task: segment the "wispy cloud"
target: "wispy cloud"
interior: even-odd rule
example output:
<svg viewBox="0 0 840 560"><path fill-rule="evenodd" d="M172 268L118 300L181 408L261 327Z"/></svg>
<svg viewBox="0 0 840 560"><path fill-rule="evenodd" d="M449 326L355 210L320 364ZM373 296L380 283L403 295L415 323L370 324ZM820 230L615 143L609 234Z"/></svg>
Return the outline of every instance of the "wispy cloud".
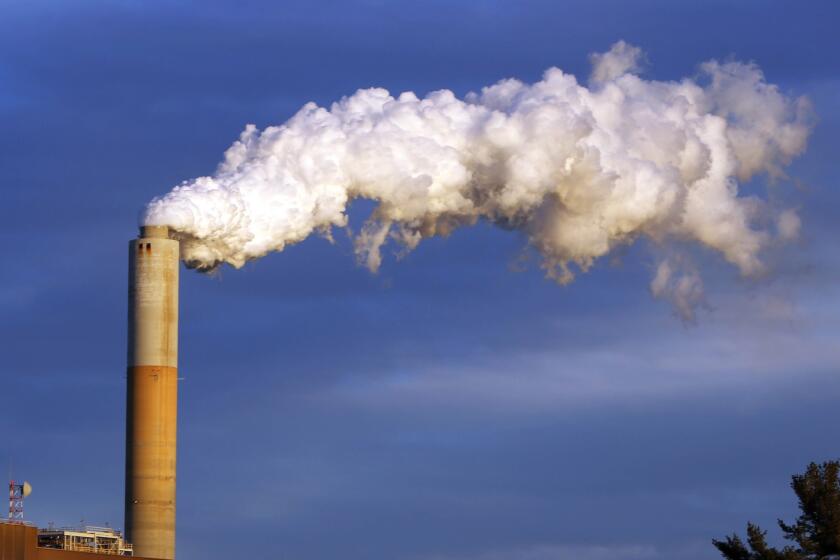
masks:
<svg viewBox="0 0 840 560"><path fill-rule="evenodd" d="M535 411L560 405L573 408L607 403L681 399L759 382L769 391L783 387L793 379L824 374L840 366L840 349L835 342L840 335L840 320L831 301L838 301L838 294L815 296L798 301L769 291L752 298L724 297L705 324L695 328L684 328L676 323L668 331L651 324L662 319L651 314L635 318L631 316L619 317L606 327L572 319L558 319L558 333L568 332L576 323L580 340L592 336L585 344L569 345L559 338L555 349L549 343L538 349L487 353L459 363L430 361L424 364L408 364L401 372L373 378L345 376L320 396L354 406L376 408L493 406L494 411Z"/></svg>
<svg viewBox="0 0 840 560"><path fill-rule="evenodd" d="M623 544L615 545L561 545L535 545L509 549L488 551L471 554L448 556L426 556L420 560L642 560L662 558L656 547L649 545Z"/></svg>

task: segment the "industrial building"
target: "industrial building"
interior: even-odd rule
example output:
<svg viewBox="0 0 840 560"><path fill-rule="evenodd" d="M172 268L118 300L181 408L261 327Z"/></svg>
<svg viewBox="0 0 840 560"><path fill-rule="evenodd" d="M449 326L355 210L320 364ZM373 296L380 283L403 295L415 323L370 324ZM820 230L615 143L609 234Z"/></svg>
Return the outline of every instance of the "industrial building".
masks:
<svg viewBox="0 0 840 560"><path fill-rule="evenodd" d="M117 532L107 528L86 528L81 530L61 529L39 529L27 523L0 521L0 560L103 560L112 559L116 556L131 556L131 549ZM134 560L150 560L134 556Z"/></svg>
<svg viewBox="0 0 840 560"><path fill-rule="evenodd" d="M133 547L123 539L122 534L117 530L106 527L95 527L87 526L82 529L66 528L56 528L38 529L38 547L79 552L89 552L109 555L128 556L133 556Z"/></svg>
<svg viewBox="0 0 840 560"><path fill-rule="evenodd" d="M175 560L175 527L178 355L178 325L179 241L171 238L166 226L146 226L141 228L140 236L129 243L125 496L125 536L111 528L55 529L39 529L23 521L23 500L31 489L28 483L18 484L10 482L9 520L0 523L0 560L76 560L138 555L133 558Z"/></svg>

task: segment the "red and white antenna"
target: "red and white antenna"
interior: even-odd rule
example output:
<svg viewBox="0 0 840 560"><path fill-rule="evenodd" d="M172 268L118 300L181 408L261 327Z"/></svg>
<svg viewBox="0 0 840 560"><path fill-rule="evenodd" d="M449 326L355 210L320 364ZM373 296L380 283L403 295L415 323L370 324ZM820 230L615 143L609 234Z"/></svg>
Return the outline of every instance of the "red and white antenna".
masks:
<svg viewBox="0 0 840 560"><path fill-rule="evenodd" d="M8 519L12 522L23 522L24 518L24 499L32 493L32 487L27 481L17 485L14 480L10 480L9 485L9 510Z"/></svg>

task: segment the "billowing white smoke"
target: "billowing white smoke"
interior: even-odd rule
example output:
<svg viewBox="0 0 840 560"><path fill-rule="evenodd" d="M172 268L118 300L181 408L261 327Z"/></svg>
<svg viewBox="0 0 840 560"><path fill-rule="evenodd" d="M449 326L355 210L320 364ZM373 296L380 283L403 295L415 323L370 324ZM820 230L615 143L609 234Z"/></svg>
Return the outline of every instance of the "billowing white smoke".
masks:
<svg viewBox="0 0 840 560"><path fill-rule="evenodd" d="M588 88L555 67L546 71L542 80L532 85L506 79L462 100L446 89L421 99L409 91L394 98L384 89L363 89L325 109L310 102L285 124L259 131L251 124L228 150L214 176L188 180L148 205L142 221L149 225L169 225L180 234L184 259L190 266L207 270L226 262L235 267L318 233L329 235L331 228L347 226L347 206L355 198L373 199L379 205L354 239L358 259L373 271L380 266L382 245L391 238L411 250L426 236L445 235L458 226L484 220L521 231L540 254L547 274L563 284L573 279L573 265L584 272L599 257L642 236L661 246L671 241L693 241L716 250L747 276L762 272L761 252L773 239L788 240L797 234L800 221L793 210L779 208L756 196L738 196L738 184L760 173L780 178L783 166L804 150L810 128L807 100L785 98L754 64L707 62L700 67L699 78L672 82L648 81L637 76L642 55L639 49L619 41L608 53L592 55L593 69ZM671 299L686 318L703 299L700 276L681 258L660 263L651 287L655 295Z"/></svg>

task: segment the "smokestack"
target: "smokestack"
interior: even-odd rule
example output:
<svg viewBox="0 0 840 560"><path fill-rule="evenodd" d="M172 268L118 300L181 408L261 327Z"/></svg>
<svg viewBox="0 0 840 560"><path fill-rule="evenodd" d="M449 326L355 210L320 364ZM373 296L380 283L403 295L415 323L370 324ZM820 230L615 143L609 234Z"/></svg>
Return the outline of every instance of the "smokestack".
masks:
<svg viewBox="0 0 840 560"><path fill-rule="evenodd" d="M141 228L139 238L129 243L129 293L128 322L125 508L125 526L127 539L133 543L136 556L174 560L175 547L176 456L179 242L170 238L167 226L146 226Z"/></svg>

